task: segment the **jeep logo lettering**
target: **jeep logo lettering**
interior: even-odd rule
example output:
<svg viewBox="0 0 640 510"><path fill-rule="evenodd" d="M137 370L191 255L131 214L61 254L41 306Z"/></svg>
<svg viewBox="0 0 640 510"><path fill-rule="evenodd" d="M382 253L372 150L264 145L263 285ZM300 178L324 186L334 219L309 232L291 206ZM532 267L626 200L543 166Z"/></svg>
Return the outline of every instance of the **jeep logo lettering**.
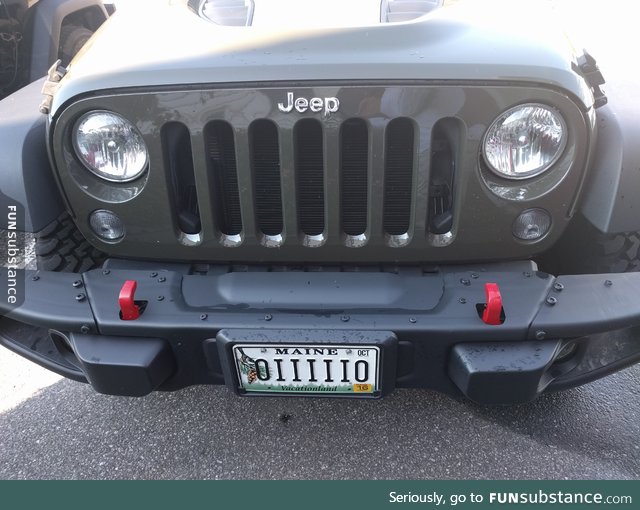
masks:
<svg viewBox="0 0 640 510"><path fill-rule="evenodd" d="M289 113L295 108L300 113L304 113L309 110L316 113L320 112L324 110L324 115L328 116L332 113L337 112L339 108L339 100L335 97L322 98L316 97L309 99L302 97L294 98L294 92L287 92L287 104L282 103L278 103L278 109L284 113Z"/></svg>

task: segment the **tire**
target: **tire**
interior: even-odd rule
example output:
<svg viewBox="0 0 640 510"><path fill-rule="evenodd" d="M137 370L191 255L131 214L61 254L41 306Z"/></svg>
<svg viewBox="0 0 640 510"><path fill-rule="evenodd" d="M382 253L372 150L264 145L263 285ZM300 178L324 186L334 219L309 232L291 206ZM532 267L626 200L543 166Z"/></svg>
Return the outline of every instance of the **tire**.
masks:
<svg viewBox="0 0 640 510"><path fill-rule="evenodd" d="M540 261L541 269L552 274L586 274L619 273L640 271L640 232L630 232L618 234L603 234L590 224L587 220L581 218L576 220L576 224L572 226L558 245L548 253L543 256Z"/></svg>
<svg viewBox="0 0 640 510"><path fill-rule="evenodd" d="M102 265L106 257L104 253L94 248L89 244L78 230L68 213L63 213L60 217L35 235L36 264L38 269L49 271L81 273Z"/></svg>
<svg viewBox="0 0 640 510"><path fill-rule="evenodd" d="M62 66L66 67L94 33L92 31L84 27L73 25L66 25L61 28L59 50L59 57L62 61Z"/></svg>

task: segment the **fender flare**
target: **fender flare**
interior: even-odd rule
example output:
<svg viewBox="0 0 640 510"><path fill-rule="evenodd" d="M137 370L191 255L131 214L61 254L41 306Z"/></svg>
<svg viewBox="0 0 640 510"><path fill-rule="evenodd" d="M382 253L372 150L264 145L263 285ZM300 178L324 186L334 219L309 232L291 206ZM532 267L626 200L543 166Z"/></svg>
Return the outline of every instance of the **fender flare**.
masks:
<svg viewBox="0 0 640 510"><path fill-rule="evenodd" d="M598 137L592 160L589 178L582 206L582 213L597 229L607 234L640 231L640 104L637 97L638 84L632 81L621 80L607 83L606 92L609 103L596 111Z"/></svg>
<svg viewBox="0 0 640 510"><path fill-rule="evenodd" d="M51 168L46 145L46 117L37 111L41 97L41 90L44 80L39 80L0 101L0 229L8 229L8 218L6 212L10 206L19 205L24 217L19 220L19 228L27 232L37 232L56 219L64 210L63 203Z"/></svg>

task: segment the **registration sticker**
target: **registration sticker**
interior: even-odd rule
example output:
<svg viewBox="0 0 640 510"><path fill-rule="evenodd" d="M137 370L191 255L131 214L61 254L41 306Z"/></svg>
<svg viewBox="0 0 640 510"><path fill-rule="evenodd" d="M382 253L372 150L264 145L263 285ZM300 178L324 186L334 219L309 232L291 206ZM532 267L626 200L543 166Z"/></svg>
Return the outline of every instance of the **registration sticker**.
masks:
<svg viewBox="0 0 640 510"><path fill-rule="evenodd" d="M354 393L369 393L373 392L373 385L369 384L360 384L356 383L355 385L354 383Z"/></svg>
<svg viewBox="0 0 640 510"><path fill-rule="evenodd" d="M339 345L237 344L232 347L240 388L247 393L320 394L333 394L370 395L379 391L380 369L380 347L367 345Z"/></svg>

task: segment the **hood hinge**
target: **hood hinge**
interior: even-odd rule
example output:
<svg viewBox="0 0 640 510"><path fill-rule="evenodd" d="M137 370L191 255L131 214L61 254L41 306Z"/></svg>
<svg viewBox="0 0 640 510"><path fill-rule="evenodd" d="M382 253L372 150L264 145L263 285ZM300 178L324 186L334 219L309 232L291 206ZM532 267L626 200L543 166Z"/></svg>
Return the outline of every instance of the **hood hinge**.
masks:
<svg viewBox="0 0 640 510"><path fill-rule="evenodd" d="M585 49L583 55L578 58L578 72L583 76L593 92L594 98L594 107L597 109L607 104L608 100L605 94L602 90L600 86L604 84L605 80L594 58Z"/></svg>
<svg viewBox="0 0 640 510"><path fill-rule="evenodd" d="M59 85L60 80L64 77L67 72L67 69L61 65L61 60L57 60L51 67L48 72L47 78L43 86L42 91L44 98L41 103L39 109L41 113L46 115L50 113L53 97Z"/></svg>

